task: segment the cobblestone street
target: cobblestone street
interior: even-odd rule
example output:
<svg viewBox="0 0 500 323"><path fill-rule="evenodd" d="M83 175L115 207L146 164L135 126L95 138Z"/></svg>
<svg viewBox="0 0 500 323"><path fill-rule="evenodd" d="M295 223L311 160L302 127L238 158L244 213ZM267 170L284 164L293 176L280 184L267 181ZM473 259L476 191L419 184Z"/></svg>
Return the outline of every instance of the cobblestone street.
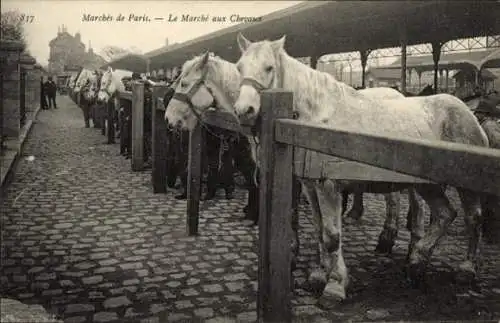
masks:
<svg viewBox="0 0 500 323"><path fill-rule="evenodd" d="M257 227L244 222L241 210L246 203L245 190L237 189L234 200L225 200L221 191L215 200L201 203L199 237L187 237L185 231L186 202L175 200L172 194L153 194L149 171L132 172L129 160L119 155L119 144L108 145L98 129L84 127L82 111L65 95L58 98L60 109L40 112L3 202L1 220L2 250L1 296L16 299L28 304L39 304L66 322L182 322L254 322L256 318L257 268ZM332 311L325 311L316 306L316 298L304 289L308 265L317 258L309 209L306 204L301 204L300 253L298 268L294 273L296 286L292 309L296 320L314 322L385 320L483 320L500 319L500 250L497 245L483 245L479 281L471 286L455 282L454 270L466 254L462 212L457 199L453 200L459 215L433 256L424 289L411 289L405 280L404 267L409 238L406 228L402 229L392 255L384 257L374 252L385 214L383 195L365 194L365 217L360 224L344 226L344 253L351 278L347 300ZM404 194L401 217L406 217L407 203Z"/></svg>

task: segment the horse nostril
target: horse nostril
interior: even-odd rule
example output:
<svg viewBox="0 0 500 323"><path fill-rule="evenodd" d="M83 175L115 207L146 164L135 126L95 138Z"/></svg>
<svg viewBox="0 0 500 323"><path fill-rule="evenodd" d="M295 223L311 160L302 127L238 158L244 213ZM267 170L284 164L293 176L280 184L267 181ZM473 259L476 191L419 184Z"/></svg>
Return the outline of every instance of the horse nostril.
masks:
<svg viewBox="0 0 500 323"><path fill-rule="evenodd" d="M255 108L253 106L249 106L248 111L247 109L247 114L251 114L255 113Z"/></svg>

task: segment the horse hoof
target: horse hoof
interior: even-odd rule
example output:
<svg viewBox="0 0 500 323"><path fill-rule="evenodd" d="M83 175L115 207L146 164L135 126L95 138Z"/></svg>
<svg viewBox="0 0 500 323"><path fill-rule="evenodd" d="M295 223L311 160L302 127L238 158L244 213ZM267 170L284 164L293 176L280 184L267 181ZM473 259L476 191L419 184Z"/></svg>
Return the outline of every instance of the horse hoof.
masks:
<svg viewBox="0 0 500 323"><path fill-rule="evenodd" d="M426 265L422 263L413 263L415 264L410 264L407 269L407 278L412 288L419 288L424 281L425 273L426 269Z"/></svg>
<svg viewBox="0 0 500 323"><path fill-rule="evenodd" d="M378 241L378 243L375 250L376 253L386 254L390 254L392 253L392 249L395 243L395 240L397 235L397 231L393 229L389 229L385 228L380 235Z"/></svg>
<svg viewBox="0 0 500 323"><path fill-rule="evenodd" d="M379 254L389 255L392 253L392 249L394 245L394 241L380 240L379 241L375 249L375 252Z"/></svg>
<svg viewBox="0 0 500 323"><path fill-rule="evenodd" d="M355 218L347 216L345 218L344 216L343 222L347 225L360 225L362 223L362 219L360 218Z"/></svg>
<svg viewBox="0 0 500 323"><path fill-rule="evenodd" d="M475 282L475 281L477 277L477 270L473 263L470 261L465 261L460 264L458 269L456 273L456 280L457 282L467 284Z"/></svg>
<svg viewBox="0 0 500 323"><path fill-rule="evenodd" d="M326 273L320 269L318 268L312 271L309 276L307 289L311 292L317 295L320 295L324 289L326 285L327 281Z"/></svg>
<svg viewBox="0 0 500 323"><path fill-rule="evenodd" d="M318 301L318 305L322 308L328 310L333 309L346 299L345 287L337 282L329 282L326 286L321 296Z"/></svg>
<svg viewBox="0 0 500 323"><path fill-rule="evenodd" d="M363 210L359 210L354 208L350 208L352 209L347 213L346 218L350 218L354 220L356 222L361 220L363 214Z"/></svg>

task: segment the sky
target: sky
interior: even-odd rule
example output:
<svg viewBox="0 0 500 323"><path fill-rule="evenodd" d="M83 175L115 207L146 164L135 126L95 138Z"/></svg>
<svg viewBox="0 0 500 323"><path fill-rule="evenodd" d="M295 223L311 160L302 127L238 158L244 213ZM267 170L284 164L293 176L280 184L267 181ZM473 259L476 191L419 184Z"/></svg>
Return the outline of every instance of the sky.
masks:
<svg viewBox="0 0 500 323"><path fill-rule="evenodd" d="M298 4L302 1L165 1L110 0L106 1L92 0L63 1L59 0L2 0L1 12L16 9L25 15L32 16L25 25L26 36L30 53L43 65L48 65L49 49L48 43L57 35L58 27L64 24L70 34L81 33L82 41L88 50L89 40L95 53L99 53L103 47L110 45L126 48L136 47L144 53L164 46L168 37L170 44L183 42L238 23L228 21L232 15L251 17L257 17ZM199 16L204 14L209 16L209 22L180 22L181 15ZM114 21L82 21L85 15L110 15ZM128 21L131 14L140 17L146 14L152 22L140 22ZM211 22L215 16L226 17L226 22ZM170 16L179 16L179 21L168 21ZM119 21L115 18L120 14L125 17L125 21ZM163 17L163 20L154 20L155 17Z"/></svg>

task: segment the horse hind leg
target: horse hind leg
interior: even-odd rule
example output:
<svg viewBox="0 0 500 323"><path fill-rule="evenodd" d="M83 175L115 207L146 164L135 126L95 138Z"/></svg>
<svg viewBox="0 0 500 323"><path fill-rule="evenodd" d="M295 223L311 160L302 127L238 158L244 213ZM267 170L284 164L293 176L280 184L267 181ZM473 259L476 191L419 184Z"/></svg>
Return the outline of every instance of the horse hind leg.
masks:
<svg viewBox="0 0 500 323"><path fill-rule="evenodd" d="M296 269L298 258L300 245L299 234L299 212L298 208L300 201L301 193L301 185L297 178L294 178L292 190L293 194L292 199L293 197L292 204L292 220L291 222L293 235L292 238L291 246L293 258L292 261L292 271Z"/></svg>
<svg viewBox="0 0 500 323"><path fill-rule="evenodd" d="M423 205L419 199L414 188L408 189L408 194L409 206L407 218L407 228L411 234L410 244L408 248L407 261L409 264L410 257L415 245L423 236L425 232L424 213Z"/></svg>
<svg viewBox="0 0 500 323"><path fill-rule="evenodd" d="M375 250L376 252L384 254L391 254L394 245L398 234L398 230L400 225L399 217L400 211L400 192L394 192L392 193L384 194L386 205L386 217L383 230L379 236L378 243Z"/></svg>
<svg viewBox="0 0 500 323"><path fill-rule="evenodd" d="M318 196L316 190L314 180L302 180L303 191L310 205L313 217L313 222L315 229L316 237L318 237L317 247L318 253L318 258L316 262L319 265L311 268L308 278L308 289L315 294L319 294L323 291L327 281L326 270L322 267L323 249L321 248L322 242L322 225L321 212L318 200Z"/></svg>
<svg viewBox="0 0 500 323"><path fill-rule="evenodd" d="M478 266L478 251L481 238L482 215L480 195L469 190L461 189L457 189L460 197L462 206L464 211L466 231L468 236L468 244L466 258L459 266L458 276L459 280L471 281L476 278Z"/></svg>
<svg viewBox="0 0 500 323"><path fill-rule="evenodd" d="M416 187L419 193L429 206L431 213L435 214L435 220L425 234L423 238L416 242L409 259L408 277L413 286L418 286L423 280L425 272L433 251L445 234L448 227L456 217L457 213L453 208L445 194L443 187L436 185L423 185Z"/></svg>
<svg viewBox="0 0 500 323"><path fill-rule="evenodd" d="M321 259L322 265L328 277L328 281L319 300L319 305L325 308L330 308L337 305L338 301L343 301L346 297L346 289L348 282L348 275L342 252L342 219L341 210L342 198L338 183L331 180L326 180L316 187L317 190L318 200L321 212L322 226L322 242L320 247L322 251L323 258Z"/></svg>

